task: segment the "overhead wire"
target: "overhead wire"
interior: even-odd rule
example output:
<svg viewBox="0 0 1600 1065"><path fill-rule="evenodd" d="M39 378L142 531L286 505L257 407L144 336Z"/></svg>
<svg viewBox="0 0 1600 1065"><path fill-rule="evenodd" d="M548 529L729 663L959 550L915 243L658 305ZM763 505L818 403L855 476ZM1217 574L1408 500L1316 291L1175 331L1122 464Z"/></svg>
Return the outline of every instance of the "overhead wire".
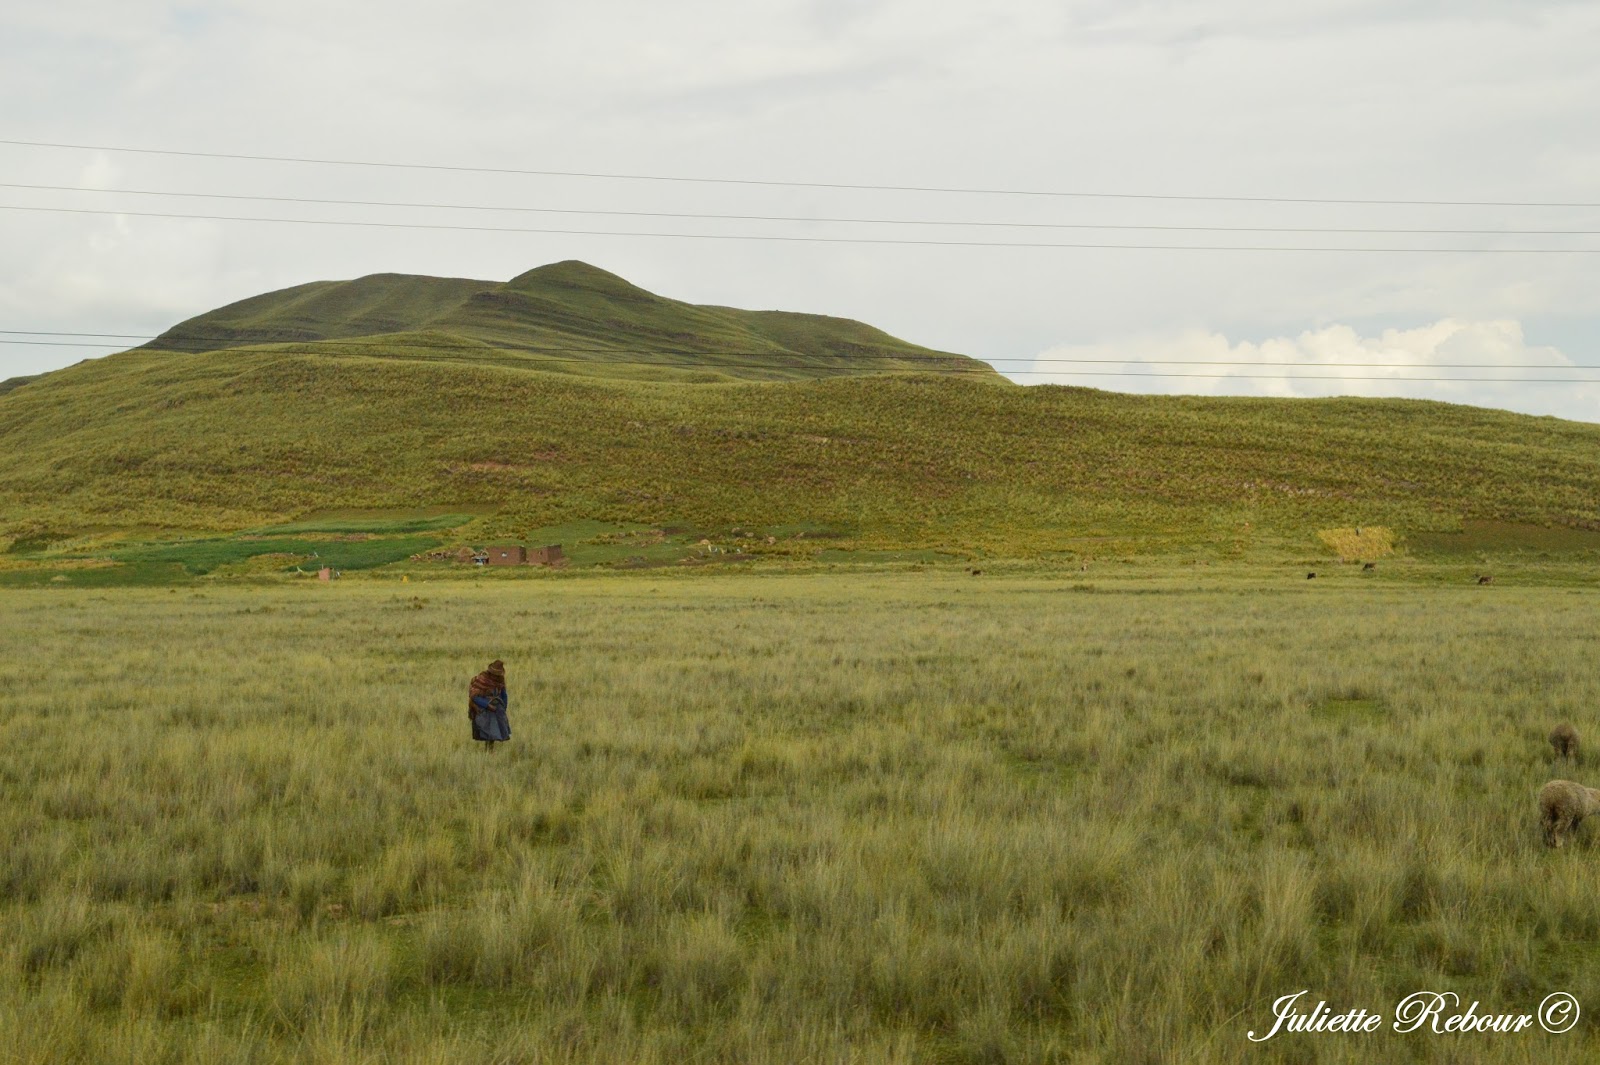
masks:
<svg viewBox="0 0 1600 1065"><path fill-rule="evenodd" d="M853 183L502 167L213 152L11 139L0 139L0 145L223 160L528 176L842 190L859 191L1204 202L1414 206L1550 208L1600 208L1600 202L1518 201L1236 195L1168 194L1074 190Z"/></svg>
<svg viewBox="0 0 1600 1065"><path fill-rule="evenodd" d="M169 190L113 188L88 188L77 186L0 182L0 188L23 190L295 204L487 212L523 213L687 220L779 222L783 223L1125 231L1230 233L1468 236L1598 236L1600 229L1518 229L1235 226L1106 223L1027 222L984 220L705 213L547 207L256 195Z"/></svg>
<svg viewBox="0 0 1600 1065"><path fill-rule="evenodd" d="M577 353L731 357L821 358L911 361L945 363L971 360L988 363L1003 362L1061 365L1152 365L1300 367L1310 369L1368 368L1400 369L1561 370L1600 370L1600 364L1524 363L1345 362L1313 364L1282 360L1110 358L1075 358L1036 356L997 356L987 357L933 354L918 352L843 355L838 353L753 350L687 350L662 348L546 346L519 345L500 347L481 341L496 350L530 353L573 354ZM215 342L230 346L216 350L271 346L289 343L318 344L346 342L356 337L306 341L247 340L234 336L212 336L184 333L172 337L175 343ZM72 336L153 341L167 334L126 334L0 329L0 335ZM32 346L107 347L93 341L52 341L0 339L0 344ZM451 345L431 345L407 340L405 346L459 350Z"/></svg>
<svg viewBox="0 0 1600 1065"><path fill-rule="evenodd" d="M751 369L749 358L775 359L775 365L756 363L754 368L780 369L786 367L841 371L840 377L853 369L870 371L873 363L922 362L941 364L937 371L946 375L1084 377L1138 377L1249 380L1452 383L1600 384L1600 378L1560 378L1360 375L1309 373L1208 373L1124 370L1054 370L998 369L981 360L958 355L942 356L922 353L846 355L784 351L698 351L662 348L548 347L516 346L490 346L490 351L530 356L527 362L630 366L681 371ZM1016 359L1008 360L1085 365L1296 367L1315 371L1348 368L1523 370L1544 369L1595 370L1600 365L1416 364L1357 363L1336 365L1214 360ZM352 342L359 338L336 338L322 341L257 341L195 354L206 354L224 350L246 350L253 354L340 355L438 362L439 356L415 355L416 349L463 353L459 345L410 341L398 352L386 352L371 343ZM662 360L570 357L577 354L739 359L743 362L708 362L696 365ZM218 338L176 337L174 342L214 340ZM819 360L840 360L831 365ZM127 338L131 335L105 334Z"/></svg>
<svg viewBox="0 0 1600 1065"><path fill-rule="evenodd" d="M475 232L888 245L1121 250L1448 254L1596 254L1600 247L1448 247L1154 244L926 239L742 233L684 233L438 224L417 222L244 216L0 204L0 210L192 220ZM1600 231L1579 229L1460 229L1145 225L888 218L849 218L607 210L274 196L133 189L84 189L71 186L1 183L2 188L345 206L730 221L832 224L1213 233L1444 236L1595 236ZM1481 207L1600 208L1592 202L1495 201L1196 195L862 184L502 168L149 149L0 139L0 144L248 161L564 177L874 191L1207 202ZM1402 369L1529 370L1592 370L1595 365L1384 363L1310 364L1240 360L1081 359L1001 356L993 361L1072 366L1104 365ZM1583 378L1364 377L1344 375L1270 374L1018 369L999 371L1007 375L1151 377L1345 381L1592 384ZM539 348L520 346L499 349L545 356L541 361L594 362L549 356L576 352L734 358L773 357L809 360L845 356L774 352L704 352L615 348ZM0 330L9 335L152 339L143 335ZM889 353L856 357L876 360L948 362L966 357ZM4 344L74 347L102 346L82 341L0 340ZM945 367L946 372L991 373L991 366ZM631 365L685 369L676 362L636 362ZM318 341L316 352L330 352L328 341ZM233 342L238 338L181 338ZM375 354L367 344L354 353ZM284 344L258 340L280 350Z"/></svg>
<svg viewBox="0 0 1600 1065"><path fill-rule="evenodd" d="M1102 243L1096 242L1030 242L773 234L748 234L599 230L534 227L479 226L410 222L222 215L0 204L0 210L8 211L212 221L289 224L411 230L739 241L768 241L792 243L1098 250L1304 253L1496 254L1577 255L1600 254L1600 247L1555 248L1251 245Z"/></svg>

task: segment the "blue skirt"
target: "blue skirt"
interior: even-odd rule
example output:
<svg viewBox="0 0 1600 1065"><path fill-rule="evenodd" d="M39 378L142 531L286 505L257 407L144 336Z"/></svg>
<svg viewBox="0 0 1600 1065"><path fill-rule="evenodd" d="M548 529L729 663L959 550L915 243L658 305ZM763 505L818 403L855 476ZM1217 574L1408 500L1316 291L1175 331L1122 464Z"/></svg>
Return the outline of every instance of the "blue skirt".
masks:
<svg viewBox="0 0 1600 1065"><path fill-rule="evenodd" d="M509 740L511 733L507 712L503 708L478 711L472 718L472 739L479 741L502 741Z"/></svg>

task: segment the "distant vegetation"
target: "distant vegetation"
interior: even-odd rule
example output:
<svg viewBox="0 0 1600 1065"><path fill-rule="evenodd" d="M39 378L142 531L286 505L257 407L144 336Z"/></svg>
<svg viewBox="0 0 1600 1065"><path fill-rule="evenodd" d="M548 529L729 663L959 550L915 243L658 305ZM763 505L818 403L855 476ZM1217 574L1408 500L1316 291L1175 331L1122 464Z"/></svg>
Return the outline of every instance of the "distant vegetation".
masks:
<svg viewBox="0 0 1600 1065"><path fill-rule="evenodd" d="M181 565L191 574L206 574L224 566L267 555L280 559L279 569L302 563L314 569L324 566L352 570L368 568L399 561L439 544L436 538L411 536L348 541L286 537L251 539L220 538L203 540L182 540L171 543L120 549L110 555L116 561L131 563L171 563Z"/></svg>
<svg viewBox="0 0 1600 1065"><path fill-rule="evenodd" d="M1394 549L1489 523L1565 531L1583 544L1600 528L1600 426L1419 401L1350 399L1296 400L1134 396L1063 387L1018 388L978 363L911 346L861 324L816 316L697 307L656 297L592 267L569 263L537 269L504 284L390 276L309 285L244 301L176 327L150 347L72 366L0 396L0 545L81 542L131 529L156 539L290 526L304 516L360 508L395 515L383 535L435 532L450 540L449 508L471 520L462 537L513 539L576 522L712 531L825 527L842 532L831 546L854 551L943 550L962 556L1101 558L1132 552L1196 552L1211 558L1245 558L1262 549L1336 552L1317 532L1371 526L1392 530Z"/></svg>

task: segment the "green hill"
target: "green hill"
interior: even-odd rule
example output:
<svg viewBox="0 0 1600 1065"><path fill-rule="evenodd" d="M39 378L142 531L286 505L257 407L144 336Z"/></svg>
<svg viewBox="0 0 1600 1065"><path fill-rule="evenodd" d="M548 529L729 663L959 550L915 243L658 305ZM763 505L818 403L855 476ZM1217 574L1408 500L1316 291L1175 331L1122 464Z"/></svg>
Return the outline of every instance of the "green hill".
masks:
<svg viewBox="0 0 1600 1065"><path fill-rule="evenodd" d="M81 363L0 395L0 538L25 546L118 529L237 531L335 510L474 515L474 536L516 536L568 522L630 523L692 529L762 528L778 539L824 530L854 548L917 547L1027 555L1183 548L1236 556L1269 541L1316 548L1318 530L1380 525L1407 536L1462 530L1464 521L1600 530L1600 426L1439 403L1362 399L1298 400L1135 396L1056 386L1019 387L988 371L927 372L953 366L860 323L807 315L697 307L663 299L583 264L556 264L500 284L385 277L312 285L247 300L185 323L146 348ZM682 361L640 368L634 350L672 347ZM779 366L726 353L749 350L783 355ZM570 350L557 361L539 350L559 343ZM723 352L714 366L695 351Z"/></svg>
<svg viewBox="0 0 1600 1065"><path fill-rule="evenodd" d="M568 261L535 268L504 283L385 274L338 282L318 282L253 297L180 323L143 347L148 350L194 353L250 346L297 345L297 350L336 354L429 356L524 365L581 373L691 380L792 379L843 374L907 371L993 374L987 363L910 344L858 322L821 316L698 306L654 295L612 274L580 262ZM381 345L348 343L382 337Z"/></svg>

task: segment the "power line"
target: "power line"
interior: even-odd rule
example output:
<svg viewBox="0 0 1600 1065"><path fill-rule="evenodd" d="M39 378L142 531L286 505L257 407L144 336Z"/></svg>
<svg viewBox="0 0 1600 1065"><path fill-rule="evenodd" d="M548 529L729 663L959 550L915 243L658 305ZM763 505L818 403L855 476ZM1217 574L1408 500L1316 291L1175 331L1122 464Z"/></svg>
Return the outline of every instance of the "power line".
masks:
<svg viewBox="0 0 1600 1065"><path fill-rule="evenodd" d="M1373 369L1568 370L1600 370L1600 364L1555 364L1491 363L1365 362L1307 363L1291 361L1165 359L1132 358L1054 358L1023 356L997 356L991 357L930 355L918 352L845 355L826 352L811 353L788 351L684 351L667 349L554 347L515 346L502 348L489 344L494 350L541 354L593 353L597 354L680 355L711 357L837 359L916 361L945 363L968 360L991 364L1007 362L1059 365L1202 366L1275 367L1318 369L1362 368ZM217 342L234 344L232 348L211 349L217 351L298 343L322 344L355 338L330 338L324 341L241 340L237 337L211 337L183 334L173 338L174 343ZM0 339L0 344L28 346L101 347L108 345L85 340L77 342ZM153 341L160 337L117 334L56 334L38 333L34 335L76 335ZM406 340L405 347L433 347L440 350L459 350L451 345L421 345ZM1005 374L1033 372L1025 370L1004 370ZM6 334L30 331L0 330ZM358 350L371 351L373 347L363 346Z"/></svg>
<svg viewBox="0 0 1600 1065"><path fill-rule="evenodd" d="M0 339L0 344L27 346L51 346L74 347L107 347L108 345L91 341L72 342L64 341L38 341L7 339Z"/></svg>
<svg viewBox="0 0 1600 1065"><path fill-rule="evenodd" d="M581 354L596 355L646 355L703 358L764 358L797 361L814 367L816 360L831 359L848 368L850 359L859 362L920 361L983 373L993 372L985 361L953 353L880 351L849 354L833 352L808 353L790 350L692 350L655 347L582 346L566 345L546 346L467 339L468 345L417 338L393 346L393 355L380 346L382 334L309 340L277 340L191 334L170 337L171 344L220 342L232 346L187 353L174 348L154 348L150 350L173 354L211 354L229 350L260 354L347 354L402 358L415 351L441 351L459 355L468 350L540 356ZM161 336L123 334L53 333L46 331L1 330L7 334L79 336L158 340ZM681 364L660 362L629 363L624 360L587 358L571 359L550 358L541 360L681 367ZM0 339L0 344L85 347L98 346L89 342L35 341ZM275 349L264 353L261 348Z"/></svg>
<svg viewBox="0 0 1600 1065"><path fill-rule="evenodd" d="M1558 370L1600 370L1600 364L1526 363L1339 362L1335 363L1306 363L1289 360L1178 359L1125 358L1076 358L1033 356L994 356L989 358L921 352L890 352L848 355L839 353L756 350L693 350L629 347L540 346L521 344L500 347L488 341L480 342L494 350L541 354L612 354L758 358L845 359L950 362L1021 362L1057 365L1250 366L1319 369L1358 368L1397 369ZM252 339L231 335L180 333L170 338L173 343L215 342L234 345L212 351L291 344L342 344L349 350L374 351L373 344L350 344L359 337L339 337L308 341ZM0 329L0 336L70 336L155 341L167 334L128 334ZM71 342L0 339L0 345L105 347L92 341ZM406 340L403 347L458 351L455 345Z"/></svg>
<svg viewBox="0 0 1600 1065"><path fill-rule="evenodd" d="M190 220L291 224L413 230L717 240L766 241L797 243L1101 250L1159 251L1349 253L1470 254L1600 254L1600 248L1541 248L1314 246L1145 244L1064 242L1020 242L758 234L728 234L479 226L397 222L212 215L101 209L0 205L0 210Z"/></svg>
<svg viewBox="0 0 1600 1065"><path fill-rule="evenodd" d="M1086 377L1140 377L1186 379L1421 383L1600 384L1600 378L1463 377L1459 376L1402 377L1367 375L1276 373L1269 374L1144 371L1053 370L998 370L980 361L952 355L940 372L944 375ZM829 354L809 355L791 352L699 352L662 349L556 348L504 348L495 350L531 354L530 363L568 363L595 366L628 366L685 371L751 368L737 363L708 363L693 365L663 361L561 357L557 352L597 352L611 354L739 358L764 357L779 360L779 366L827 370L832 367L817 364L817 360L848 358ZM388 355L373 346L324 341L271 344L274 350L250 352L265 355L344 355L412 361L443 361L436 357ZM915 353L856 356L857 364L841 363L837 369L872 369L862 364L913 361L936 361L936 357ZM1464 364L1465 369L1537 369L1512 365ZM417 347L460 352L454 345L412 344ZM1421 369L1439 368L1429 364L1412 364L1404 368ZM1195 362L1191 365L1231 365L1223 362ZM1246 366L1296 364L1242 363ZM1570 369L1600 369L1594 366L1570 367ZM1318 365L1306 369L1328 369L1333 367ZM1170 365L1156 360L1147 365ZM1091 362L1109 362L1114 360L1084 360ZM1350 364L1356 366L1383 364Z"/></svg>
<svg viewBox="0 0 1600 1065"><path fill-rule="evenodd" d="M157 334L123 334L68 331L0 329L0 335L57 336L81 336L120 339L154 339Z"/></svg>
<svg viewBox="0 0 1600 1065"><path fill-rule="evenodd" d="M791 350L751 349L695 350L652 347L584 346L542 346L517 343L496 343L471 337L463 338L494 350L527 352L738 356L767 356L793 358L868 358L923 359L942 362L976 360L965 355L924 351L896 352L884 348L883 353L848 355L830 352L810 354ZM342 344L348 347L370 350L372 341L394 334L362 334L357 336L283 340L255 339L229 334L182 333L169 338L175 343L198 342L222 342L236 347L293 344ZM160 334L128 334L27 330L0 330L0 334L36 336L75 336L154 341L166 336L173 331ZM455 351L461 350L461 345L435 342L419 338L404 340L406 347ZM31 344L51 344L56 342L0 340L0 343Z"/></svg>
<svg viewBox="0 0 1600 1065"><path fill-rule="evenodd" d="M0 182L0 188L26 190L258 202L462 211L608 216L613 217L867 225L931 226L1036 229L1232 233L1390 235L1482 236L1597 236L1600 229L1503 229L1221 226L1037 222L969 220L837 217L614 210L399 201L344 199L109 188L85 188L72 186Z"/></svg>
<svg viewBox="0 0 1600 1065"><path fill-rule="evenodd" d="M863 183L817 182L610 172L503 168L475 166L192 151L0 139L0 145L227 160L527 176L865 191L1173 201L1350 205L1568 208L1590 208L1600 206L1600 202L1499 201L1252 196L1232 195L1161 194L1095 191L867 184Z"/></svg>

